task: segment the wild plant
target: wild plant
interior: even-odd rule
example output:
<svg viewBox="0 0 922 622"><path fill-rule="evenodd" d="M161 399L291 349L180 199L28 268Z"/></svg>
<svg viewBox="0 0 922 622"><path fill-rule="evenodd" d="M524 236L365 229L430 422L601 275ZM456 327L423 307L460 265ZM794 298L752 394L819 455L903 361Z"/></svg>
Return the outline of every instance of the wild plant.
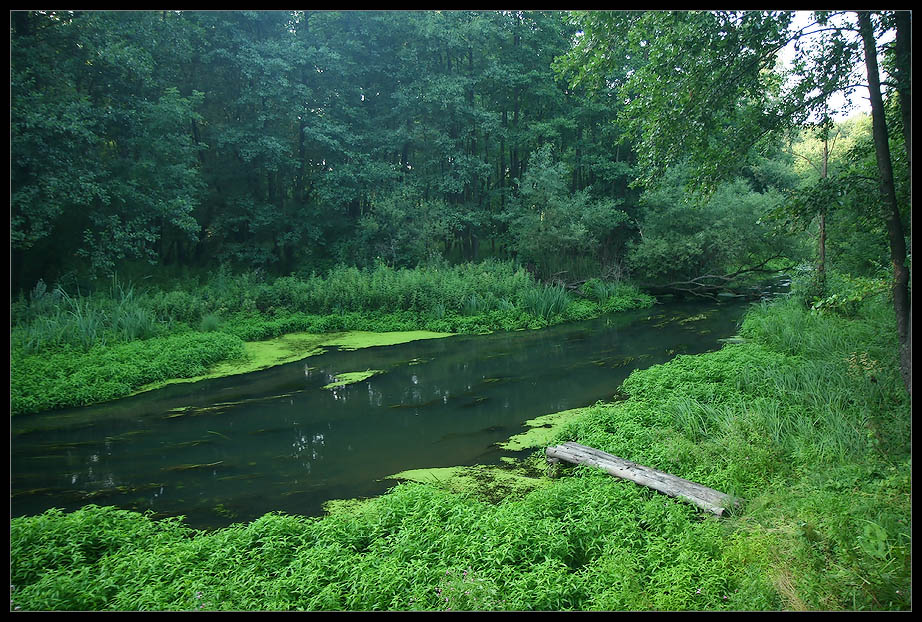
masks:
<svg viewBox="0 0 922 622"><path fill-rule="evenodd" d="M564 313L569 305L571 300L567 290L560 286L545 286L541 288L536 288L526 292L522 298L522 305L525 310L535 316L548 321L553 317Z"/></svg>
<svg viewBox="0 0 922 622"><path fill-rule="evenodd" d="M462 570L453 568L445 571L445 576L434 590L434 595L437 602L437 608L446 611L490 611L504 608L505 601L501 597L495 582L468 567Z"/></svg>
<svg viewBox="0 0 922 622"><path fill-rule="evenodd" d="M597 278L592 278L585 282L580 289L581 292L592 300L600 304L604 303L618 292L619 284L600 280Z"/></svg>
<svg viewBox="0 0 922 622"><path fill-rule="evenodd" d="M203 316L199 325L199 330L203 332L213 332L219 328L221 324L220 318L215 314L207 314Z"/></svg>

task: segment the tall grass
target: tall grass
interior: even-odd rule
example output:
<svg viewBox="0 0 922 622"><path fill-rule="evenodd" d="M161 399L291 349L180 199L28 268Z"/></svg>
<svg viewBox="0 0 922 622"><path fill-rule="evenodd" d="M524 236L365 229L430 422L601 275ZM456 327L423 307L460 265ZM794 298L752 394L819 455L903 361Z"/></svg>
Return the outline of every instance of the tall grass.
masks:
<svg viewBox="0 0 922 622"><path fill-rule="evenodd" d="M159 333L156 314L151 310L149 298L137 296L132 285L120 282L114 277L109 291L90 295L70 294L58 286L49 292L42 281L32 290L28 303L21 303L13 317L11 340L28 353L36 353L46 349L69 345L85 352L98 344L116 343L148 338Z"/></svg>
<svg viewBox="0 0 922 622"><path fill-rule="evenodd" d="M90 295L70 293L57 286L50 290L40 281L27 298L11 305L13 342L30 354L66 345L86 352L96 344L121 343L204 326L213 331L222 321L236 315L271 318L303 314L318 315L412 313L420 318L420 328L427 319L444 319L451 316L483 316L497 311L511 317L523 312L546 323L556 316L563 318L572 299L563 287L538 284L526 271L508 262L489 261L478 264L420 266L416 269L394 269L382 264L366 270L344 266L335 267L325 274L271 279L259 271L233 275L225 267L218 270L201 286L193 290L141 290L114 277L109 285ZM593 314L649 305L653 300L624 284L610 285L600 282L599 308ZM530 322L517 320L522 328ZM501 321L489 329L500 328Z"/></svg>
<svg viewBox="0 0 922 622"><path fill-rule="evenodd" d="M597 278L593 278L586 281L581 288L582 293L591 299L600 304L604 303L610 298L618 294L619 290L619 283L605 281Z"/></svg>
<svg viewBox="0 0 922 622"><path fill-rule="evenodd" d="M539 284L524 270L508 262L490 261L478 264L422 266L413 270L391 268L382 264L366 270L342 266L331 269L325 275L291 276L272 279L257 271L235 275L222 267L200 286L191 290L142 288L116 278L89 294L69 293L59 286L49 289L40 281L29 295L11 304L11 351L21 363L15 371L14 389L54 393L52 401L40 395L14 395L14 401L21 406L52 403L58 406L92 403L95 390L99 400L125 396L136 384L76 389L71 403L61 402L61 391L49 380L21 377L40 367L27 362L28 356L60 360L58 367L67 368L73 358L92 368L105 367L105 350L158 338L195 334L230 336L237 340L254 341L300 331L319 333L356 330L381 332L415 330L461 333L483 333L498 330L537 328L553 323L592 318L612 309L602 304L572 305L564 288ZM650 305L653 299L632 294L618 299L620 309Z"/></svg>
<svg viewBox="0 0 922 622"><path fill-rule="evenodd" d="M414 269L394 269L382 264L366 270L342 266L331 269L324 276L314 275L304 278L286 277L260 288L256 296L257 306L261 309L285 307L290 310L311 313L327 313L345 310L356 311L398 311L433 312L440 305L446 309L460 311L472 298L518 300L525 292L537 286L528 272L509 263L489 261L478 264L464 264L457 266L424 266Z"/></svg>
<svg viewBox="0 0 922 622"><path fill-rule="evenodd" d="M269 514L255 521L209 532L194 532L175 519L155 521L136 513L89 506L67 515L57 510L11 520L11 607L35 610L667 610L905 610L911 608L911 413L897 370L894 336L878 330L887 306L872 302L851 320L783 303L753 307L742 325L749 341L634 372L621 388L629 398L616 404L596 403L559 432L555 441L574 440L745 498L741 512L728 518L707 517L689 505L587 467L575 467L530 493L510 493L501 500L454 494L430 485L400 484L385 495L319 519ZM799 343L785 337L785 325L801 329ZM537 469L544 458L539 451L527 461Z"/></svg>
<svg viewBox="0 0 922 622"><path fill-rule="evenodd" d="M529 290L523 296L521 302L525 310L535 316L549 321L555 316L564 314L571 302L571 298L566 289L560 286L549 285L542 288Z"/></svg>

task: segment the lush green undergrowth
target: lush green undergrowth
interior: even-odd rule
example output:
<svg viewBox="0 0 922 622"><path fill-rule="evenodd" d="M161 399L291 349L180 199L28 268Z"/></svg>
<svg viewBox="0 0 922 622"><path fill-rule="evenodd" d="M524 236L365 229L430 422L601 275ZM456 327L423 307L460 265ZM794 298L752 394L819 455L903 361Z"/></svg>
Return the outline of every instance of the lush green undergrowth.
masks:
<svg viewBox="0 0 922 622"><path fill-rule="evenodd" d="M67 515L58 511L11 520L11 607L24 609L147 610L798 610L907 609L911 607L911 462L909 401L898 376L891 313L884 303L870 302L852 319L810 311L792 300L752 308L740 329L747 342L632 373L621 389L630 399L594 406L562 428L557 440L575 440L745 498L741 513L720 520L689 505L585 467L572 467L551 484L498 501L450 493L427 484L400 484L384 496L317 518L269 514L256 521L209 532L196 532L175 519L155 521L135 513L89 506ZM540 453L528 460L539 468Z"/></svg>
<svg viewBox="0 0 922 622"><path fill-rule="evenodd" d="M11 304L11 412L17 414L81 405L124 397L143 386L171 379L196 377L214 363L244 356L243 342L267 339L294 332L372 331L377 332L424 330L446 333L476 333L533 328L596 317L605 313L650 306L654 299L628 284L591 280L575 296L562 287L537 283L527 272L508 263L488 262L455 266L444 265L396 270L380 264L372 270L342 267L331 270L325 276L262 278L257 272L233 276L222 269L204 284L186 283L176 289L142 291L113 279L108 288L80 297L40 282L30 294Z"/></svg>

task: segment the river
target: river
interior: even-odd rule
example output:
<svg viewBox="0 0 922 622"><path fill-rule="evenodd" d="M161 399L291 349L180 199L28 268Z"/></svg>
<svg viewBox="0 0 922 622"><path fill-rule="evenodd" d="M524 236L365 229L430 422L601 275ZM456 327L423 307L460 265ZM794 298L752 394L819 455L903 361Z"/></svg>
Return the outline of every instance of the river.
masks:
<svg viewBox="0 0 922 622"><path fill-rule="evenodd" d="M691 302L663 305L540 330L451 337L352 351L333 351L255 373L167 387L107 404L17 417L11 420L11 516L33 515L55 506L69 511L90 503L151 512L156 516L183 515L193 528L214 528L249 521L271 511L320 516L324 501L379 495L397 483L386 476L408 469L494 463L511 454L495 445L524 430L523 422L537 416L609 400L630 371L666 361L678 354L693 354L720 348L720 340L736 333L745 303L704 304ZM331 387L341 373L375 371L365 380Z"/></svg>

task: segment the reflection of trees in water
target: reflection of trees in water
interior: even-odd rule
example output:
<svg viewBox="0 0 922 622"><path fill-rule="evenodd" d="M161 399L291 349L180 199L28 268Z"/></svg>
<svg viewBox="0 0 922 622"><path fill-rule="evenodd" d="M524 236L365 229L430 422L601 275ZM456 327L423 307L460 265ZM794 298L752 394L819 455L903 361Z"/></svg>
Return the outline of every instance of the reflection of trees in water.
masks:
<svg viewBox="0 0 922 622"><path fill-rule="evenodd" d="M317 433L311 434L299 429L296 432L295 441L291 444L295 451L292 456L297 459L302 460L308 470L310 469L310 460L319 460L322 456L319 450L325 445L325 437L323 433ZM307 460L303 459L308 456Z"/></svg>

